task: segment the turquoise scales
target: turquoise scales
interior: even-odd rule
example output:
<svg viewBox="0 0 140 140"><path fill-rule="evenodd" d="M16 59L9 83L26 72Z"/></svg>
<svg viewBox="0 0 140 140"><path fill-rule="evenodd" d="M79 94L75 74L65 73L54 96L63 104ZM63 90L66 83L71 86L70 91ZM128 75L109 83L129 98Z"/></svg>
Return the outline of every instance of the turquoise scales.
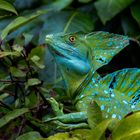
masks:
<svg viewBox="0 0 140 140"><path fill-rule="evenodd" d="M85 119L88 105L94 99L100 106L105 118L115 117L119 119L128 113L135 110L139 110L139 93L140 87L139 80L140 70L136 68L134 69L124 69L113 73L106 76L102 78L97 74L96 70L104 65L108 64L114 56L118 53L124 48L129 45L129 38L125 36L107 33L108 32L96 32L88 34L80 33L68 34L46 35L46 41L48 45L50 50L54 57L63 77L65 81L65 86L66 94L73 102L78 112L77 114L69 115L70 119L72 119L68 121L70 122L79 115L79 119ZM65 116L62 112L60 114ZM56 116L58 114L56 110Z"/></svg>
<svg viewBox="0 0 140 140"><path fill-rule="evenodd" d="M77 109L81 111L81 110L84 111L86 110L88 105L93 99L100 105L101 109L103 112L105 117L107 118L109 117L121 119L121 118L130 112L138 110L140 110L140 105L138 104L140 100L140 74L140 70L136 69L125 69L118 71L108 75L96 82L93 76L92 79L90 83L85 87L76 99L77 99L77 106L76 104ZM121 77L122 77L124 78L120 78Z"/></svg>

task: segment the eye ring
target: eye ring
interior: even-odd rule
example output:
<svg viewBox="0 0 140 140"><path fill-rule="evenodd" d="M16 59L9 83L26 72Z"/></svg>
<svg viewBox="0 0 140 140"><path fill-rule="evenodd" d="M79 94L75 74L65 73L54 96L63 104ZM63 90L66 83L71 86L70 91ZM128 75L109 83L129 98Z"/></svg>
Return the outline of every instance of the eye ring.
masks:
<svg viewBox="0 0 140 140"><path fill-rule="evenodd" d="M74 43L75 41L75 36L70 36L69 39L70 42Z"/></svg>

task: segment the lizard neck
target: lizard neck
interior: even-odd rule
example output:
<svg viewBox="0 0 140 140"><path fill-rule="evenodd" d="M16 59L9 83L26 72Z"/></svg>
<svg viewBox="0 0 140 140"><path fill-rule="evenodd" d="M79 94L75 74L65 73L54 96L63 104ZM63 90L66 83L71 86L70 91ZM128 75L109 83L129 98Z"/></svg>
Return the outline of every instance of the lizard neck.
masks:
<svg viewBox="0 0 140 140"><path fill-rule="evenodd" d="M62 74L62 76L65 82L65 87L68 98L74 98L75 95L78 88L79 86L80 88L80 86L84 81L89 74L87 74L82 76L77 74L78 75L72 75L69 73L68 73L65 71L60 70Z"/></svg>
<svg viewBox="0 0 140 140"><path fill-rule="evenodd" d="M98 80L100 77L100 76L97 72L92 69L88 74L83 81L76 90L73 95L74 95L74 99L76 99L80 94L87 86L93 79L94 76L94 80Z"/></svg>

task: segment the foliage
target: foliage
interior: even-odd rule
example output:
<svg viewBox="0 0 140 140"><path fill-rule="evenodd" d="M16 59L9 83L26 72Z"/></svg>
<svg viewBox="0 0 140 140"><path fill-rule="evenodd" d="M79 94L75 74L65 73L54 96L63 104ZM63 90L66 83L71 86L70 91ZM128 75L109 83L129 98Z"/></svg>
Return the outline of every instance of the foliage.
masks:
<svg viewBox="0 0 140 140"><path fill-rule="evenodd" d="M57 33L61 32L66 33L81 31L88 32L99 30L107 31L127 35L135 39L140 40L140 2L137 0L93 0L76 0L78 1L70 0L26 0L0 0L0 80L0 139L10 139L8 140L17 139L33 139L42 140L48 139L48 140L60 137L59 139L65 138L66 139L97 139L97 140L106 138L114 140L121 139L140 139L140 130L139 121L140 113L138 112L127 116L119 121L113 119L105 120L102 118L101 111L96 103L92 104L89 108L88 117L88 122L91 129L82 130L75 130L59 134L54 133L60 132L57 121L51 122L43 122L42 117L52 118L54 116L47 98L54 97L60 100L61 94L65 100L62 90L56 89L61 86L63 83L59 72L56 65L52 60L52 57L48 51L45 42L45 36L48 34ZM72 106L65 105L64 110L67 112L75 111ZM52 89L55 89L60 92L60 96L56 94ZM59 107L63 110L63 107L60 103ZM66 104L70 104L68 100ZM68 126L62 126L66 128ZM94 106L95 110L92 109ZM49 135L55 134L54 136ZM44 138L49 136L49 138Z"/></svg>

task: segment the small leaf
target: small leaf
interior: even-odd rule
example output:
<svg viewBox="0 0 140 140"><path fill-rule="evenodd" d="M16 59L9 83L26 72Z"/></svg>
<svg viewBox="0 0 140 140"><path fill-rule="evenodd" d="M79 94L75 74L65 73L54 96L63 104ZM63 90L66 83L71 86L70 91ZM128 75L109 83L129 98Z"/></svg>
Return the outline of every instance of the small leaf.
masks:
<svg viewBox="0 0 140 140"><path fill-rule="evenodd" d="M134 139L136 140L140 139L140 112L136 112L138 113L135 113L121 120L116 127L112 133L112 136L113 140L130 140ZM134 138L139 138L137 139Z"/></svg>
<svg viewBox="0 0 140 140"><path fill-rule="evenodd" d="M45 57L45 47L43 46L39 46L33 49L32 50L30 54L29 53L29 58L37 67L41 69L45 68L44 62L45 60L44 61Z"/></svg>
<svg viewBox="0 0 140 140"><path fill-rule="evenodd" d="M30 78L32 79L28 79L27 84L27 86L34 86L40 84L41 82L39 79L35 78Z"/></svg>
<svg viewBox="0 0 140 140"><path fill-rule="evenodd" d="M17 138L15 139L18 140L39 140L41 137L40 133L35 131L30 131L32 132L25 133L20 136Z"/></svg>
<svg viewBox="0 0 140 140"><path fill-rule="evenodd" d="M30 15L27 16L29 17L25 16L26 17L21 16L12 21L12 22L2 31L1 36L2 41L10 32L14 31L18 28L28 23L39 16L45 13L47 13L47 11L45 11L41 10L43 11L38 11L34 14Z"/></svg>
<svg viewBox="0 0 140 140"><path fill-rule="evenodd" d="M36 63L36 67L37 66L41 69L42 69L46 66L44 65L39 62L40 59L41 58L36 55L35 54L32 58L31 56L32 63L33 61L35 65Z"/></svg>
<svg viewBox="0 0 140 140"><path fill-rule="evenodd" d="M25 77L26 75L26 73L25 73L19 69L15 67L10 67L10 71L13 76L18 77Z"/></svg>
<svg viewBox="0 0 140 140"><path fill-rule="evenodd" d="M88 119L88 123L90 127L90 128L94 129L96 125L100 123L102 120L102 113L100 108L98 104L94 101L93 102L89 104L88 110L87 113Z"/></svg>
<svg viewBox="0 0 140 140"><path fill-rule="evenodd" d="M8 123L12 120L26 113L27 111L28 113L28 108L23 108L19 109L16 109L12 111L8 111L10 112L1 118L0 119L0 128L7 124Z"/></svg>
<svg viewBox="0 0 140 140"><path fill-rule="evenodd" d="M23 35L25 39L25 45L24 43L25 47L32 39L34 35L32 34L27 33L23 33Z"/></svg>
<svg viewBox="0 0 140 140"><path fill-rule="evenodd" d="M111 19L117 14L123 10L133 2L135 0L107 0L109 1L103 0L97 0L99 1L95 2L95 7L97 10L97 12L100 18L103 23L104 24Z"/></svg>
<svg viewBox="0 0 140 140"><path fill-rule="evenodd" d="M2 93L4 94L0 95L0 101L1 101L5 98L9 96L9 94L7 93Z"/></svg>
<svg viewBox="0 0 140 140"><path fill-rule="evenodd" d="M20 53L16 51L12 52L0 51L0 58L5 57L10 55L13 56L20 56Z"/></svg>
<svg viewBox="0 0 140 140"><path fill-rule="evenodd" d="M18 14L15 8L9 3L4 0L0 0L0 9L4 10L15 13L17 16Z"/></svg>
<svg viewBox="0 0 140 140"><path fill-rule="evenodd" d="M20 46L16 44L13 46L12 45L13 50L18 51L16 52L20 52L23 51L23 47Z"/></svg>

